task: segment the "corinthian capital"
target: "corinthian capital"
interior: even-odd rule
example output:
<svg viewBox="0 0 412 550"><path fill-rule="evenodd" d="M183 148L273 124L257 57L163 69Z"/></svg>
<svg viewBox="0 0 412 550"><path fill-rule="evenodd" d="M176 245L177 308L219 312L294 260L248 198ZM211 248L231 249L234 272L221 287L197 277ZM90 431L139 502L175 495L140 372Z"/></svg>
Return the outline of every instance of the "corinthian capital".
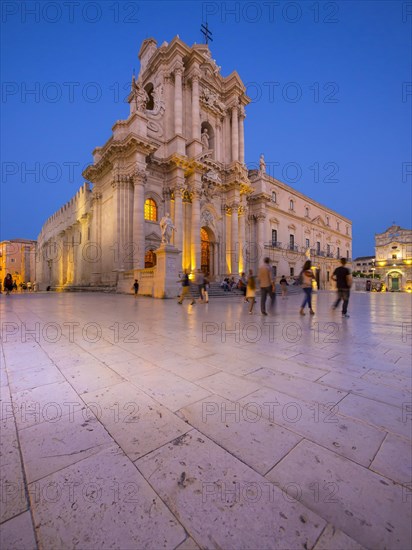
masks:
<svg viewBox="0 0 412 550"><path fill-rule="evenodd" d="M147 173L145 170L138 168L137 167L133 174L133 180L135 185L138 184L143 185L146 183L147 179Z"/></svg>

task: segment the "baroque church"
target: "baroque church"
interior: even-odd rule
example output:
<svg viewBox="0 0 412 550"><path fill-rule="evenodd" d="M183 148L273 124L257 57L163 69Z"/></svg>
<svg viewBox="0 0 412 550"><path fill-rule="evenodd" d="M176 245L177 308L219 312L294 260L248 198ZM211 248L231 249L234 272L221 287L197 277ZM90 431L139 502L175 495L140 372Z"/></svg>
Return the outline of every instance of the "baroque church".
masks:
<svg viewBox="0 0 412 550"><path fill-rule="evenodd" d="M276 277L287 276L292 280L309 256L313 261L318 288L332 288L331 274L342 256L351 259L352 229L350 220L321 205L267 174L263 155L258 170L248 170L245 164L244 124L246 107L250 101L245 92L245 87L236 71L223 78L207 44L189 46L176 36L170 43L164 42L159 48L154 38L145 39L139 52L140 70L137 78L133 76L129 98L130 112L128 118L114 123L112 136L103 146L93 149L93 163L83 173L86 182L71 200L45 222L38 239L38 280L41 285L58 289L91 288L112 288L129 291L134 278L140 279L140 293L152 295L156 277L157 251L161 244L160 219L169 214L175 229L170 243L179 251L179 271L200 269L213 280L220 280L227 275L236 276L251 268L255 273L264 256L269 256Z"/></svg>

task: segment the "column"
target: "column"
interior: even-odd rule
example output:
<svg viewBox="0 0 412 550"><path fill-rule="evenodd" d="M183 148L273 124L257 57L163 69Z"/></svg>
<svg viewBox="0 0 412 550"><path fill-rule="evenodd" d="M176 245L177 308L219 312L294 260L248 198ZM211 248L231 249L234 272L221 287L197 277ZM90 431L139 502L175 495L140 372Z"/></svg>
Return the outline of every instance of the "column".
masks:
<svg viewBox="0 0 412 550"><path fill-rule="evenodd" d="M174 246L179 250L183 252L183 231L184 227L183 220L183 206L182 202L184 189L180 186L176 186L174 190L174 223L176 230L174 233ZM183 261L183 253L182 255L182 263Z"/></svg>
<svg viewBox="0 0 412 550"><path fill-rule="evenodd" d="M144 209L144 188L146 180L146 171L138 169L134 175L133 215L133 249L134 269L144 269L145 244L145 232Z"/></svg>
<svg viewBox="0 0 412 550"><path fill-rule="evenodd" d="M121 231L120 220L120 184L117 180L112 182L113 196L113 208L112 212L113 220L113 269L115 270L119 269L120 264L121 244L121 236L120 229Z"/></svg>
<svg viewBox="0 0 412 550"><path fill-rule="evenodd" d="M175 134L182 135L183 131L182 106L182 80L183 68L179 67L174 70L175 80L175 99L174 112Z"/></svg>
<svg viewBox="0 0 412 550"><path fill-rule="evenodd" d="M231 144L230 121L230 117L229 113L226 113L224 120L224 157L221 161L226 163L230 163L231 159Z"/></svg>
<svg viewBox="0 0 412 550"><path fill-rule="evenodd" d="M191 191L192 208L191 229L191 268L192 270L200 268L200 256L201 252L200 233L200 199L199 192L196 188Z"/></svg>
<svg viewBox="0 0 412 550"><path fill-rule="evenodd" d="M199 105L199 73L197 70L192 77L192 138L195 139L200 140L200 128Z"/></svg>
<svg viewBox="0 0 412 550"><path fill-rule="evenodd" d="M239 139L238 116L238 105L232 107L232 161L239 161Z"/></svg>
<svg viewBox="0 0 412 550"><path fill-rule="evenodd" d="M239 230L239 234L238 239L239 245L238 249L239 253L239 261L238 265L239 273L245 272L246 268L244 255L245 237L245 207L242 205L239 206L238 216L239 224L238 222Z"/></svg>
<svg viewBox="0 0 412 550"><path fill-rule="evenodd" d="M63 285L65 282L65 275L67 267L66 266L66 261L65 231L62 231L58 234L59 238L59 254L58 256L59 266L58 285Z"/></svg>
<svg viewBox="0 0 412 550"><path fill-rule="evenodd" d="M244 163L244 122L245 116L244 107L240 106L239 127L239 160L243 165Z"/></svg>
<svg viewBox="0 0 412 550"><path fill-rule="evenodd" d="M96 284L101 282L102 243L101 240L101 202L102 194L93 191L92 213L91 226L91 239L88 256L90 262L91 282Z"/></svg>
<svg viewBox="0 0 412 550"><path fill-rule="evenodd" d="M238 268L238 250L239 244L238 215L238 210L239 204L235 202L231 206L231 271L232 275L237 274Z"/></svg>
<svg viewBox="0 0 412 550"><path fill-rule="evenodd" d="M256 214L256 270L262 262L264 257L264 249L263 245L264 237L264 223L266 216L262 213Z"/></svg>

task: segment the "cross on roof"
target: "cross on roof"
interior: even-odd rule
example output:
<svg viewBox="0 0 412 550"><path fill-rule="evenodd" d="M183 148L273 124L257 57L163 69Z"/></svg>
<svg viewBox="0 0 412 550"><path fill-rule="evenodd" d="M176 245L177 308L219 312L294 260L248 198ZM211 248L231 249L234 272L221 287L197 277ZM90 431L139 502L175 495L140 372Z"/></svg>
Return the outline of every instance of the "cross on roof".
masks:
<svg viewBox="0 0 412 550"><path fill-rule="evenodd" d="M208 23L206 21L206 25L201 24L201 33L204 35L205 39L205 44L208 44L208 40L213 41L212 34L208 27Z"/></svg>

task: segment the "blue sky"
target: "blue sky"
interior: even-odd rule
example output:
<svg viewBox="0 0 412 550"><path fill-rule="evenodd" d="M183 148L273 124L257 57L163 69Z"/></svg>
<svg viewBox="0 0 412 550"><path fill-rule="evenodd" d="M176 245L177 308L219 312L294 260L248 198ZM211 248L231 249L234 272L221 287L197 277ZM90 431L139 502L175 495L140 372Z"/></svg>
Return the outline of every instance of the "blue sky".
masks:
<svg viewBox="0 0 412 550"><path fill-rule="evenodd" d="M253 102L248 106L245 127L246 162L251 168L257 165L260 153L264 153L269 173L319 202L350 218L353 223L353 256L374 254L374 233L383 231L394 222L411 229L411 108L412 102L411 47L412 6L410 2L385 1L343 2L263 2L51 2L2 2L2 99L1 142L2 164L1 201L1 238L36 238L44 221L72 196L83 183L82 169L92 161L92 150L109 139L114 121L128 117L128 105L124 101L133 68L138 69L138 52L143 39L152 36L160 43L171 40L177 34L190 45L203 40L199 30L206 17L213 34L212 53L224 76L237 69Z"/></svg>

